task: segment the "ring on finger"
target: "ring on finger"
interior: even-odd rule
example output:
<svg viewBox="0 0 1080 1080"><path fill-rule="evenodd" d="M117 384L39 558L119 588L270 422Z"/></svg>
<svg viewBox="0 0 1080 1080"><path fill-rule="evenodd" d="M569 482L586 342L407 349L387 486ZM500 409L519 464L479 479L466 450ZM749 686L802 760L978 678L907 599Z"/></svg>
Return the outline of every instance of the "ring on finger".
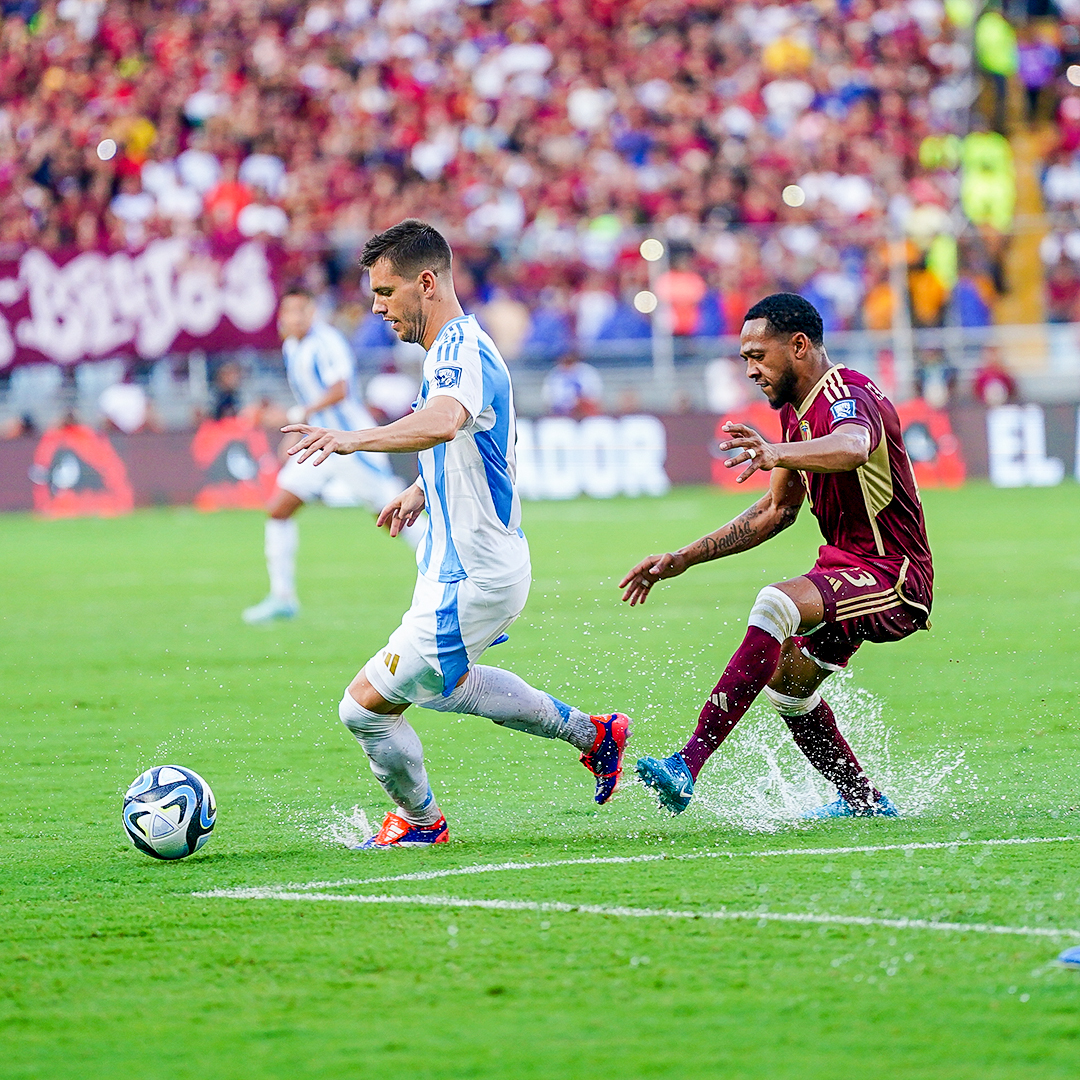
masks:
<svg viewBox="0 0 1080 1080"><path fill-rule="evenodd" d="M756 457L756 451L754 448L750 448L747 450L747 454L750 460L754 460Z"/></svg>

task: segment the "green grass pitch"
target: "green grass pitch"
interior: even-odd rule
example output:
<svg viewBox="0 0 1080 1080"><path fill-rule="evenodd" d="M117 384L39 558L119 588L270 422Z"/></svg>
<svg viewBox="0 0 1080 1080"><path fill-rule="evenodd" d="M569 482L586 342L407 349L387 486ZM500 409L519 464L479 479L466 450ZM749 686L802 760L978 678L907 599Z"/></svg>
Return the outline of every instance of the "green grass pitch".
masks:
<svg viewBox="0 0 1080 1080"><path fill-rule="evenodd" d="M387 805L335 710L344 685L398 622L415 573L407 549L376 532L362 511L305 510L301 518L301 617L292 624L249 629L238 613L264 593L261 515L149 511L118 520L45 522L21 515L0 518L2 762L0 773L0 1076L11 1079L158 1075L186 1078L751 1078L829 1080L855 1072L914 1080L1076 1077L1080 1071L1080 972L1055 966L1056 953L1080 938L970 929L1080 929L1080 667L1080 486L1044 490L928 492L925 505L939 573L933 631L891 646L866 646L831 694L857 748L909 815L898 821L794 822L795 809L818 795L775 719L756 706L705 771L696 805L679 820L660 816L636 784L603 809L592 805L590 780L569 747L498 729L485 721L413 710L437 792L451 822L451 843L434 850L359 854L331 842L357 804L376 822ZM809 514L776 541L659 588L643 610L622 606L614 583L639 556L693 539L735 514L746 500L690 488L656 500L527 505L535 580L527 612L488 659L589 710L622 708L637 722L630 756L677 747L739 638L758 587L805 571L819 541ZM176 865L153 862L130 848L120 829L121 792L144 767L171 761L198 769L215 787L218 828L205 851ZM297 895L432 897L496 901L493 907L193 896L194 892L288 887ZM363 884L325 884L506 862L561 865ZM981 840L1068 838L1047 843L984 845ZM635 863L573 861L651 855ZM742 912L738 919L671 916ZM938 927L887 925L908 918Z"/></svg>

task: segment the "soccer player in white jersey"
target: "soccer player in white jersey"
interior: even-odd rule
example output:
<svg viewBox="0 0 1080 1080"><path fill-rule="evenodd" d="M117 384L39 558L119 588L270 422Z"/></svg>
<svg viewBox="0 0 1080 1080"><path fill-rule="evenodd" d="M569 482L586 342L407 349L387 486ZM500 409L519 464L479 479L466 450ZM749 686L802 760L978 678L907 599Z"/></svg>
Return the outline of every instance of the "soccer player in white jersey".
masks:
<svg viewBox="0 0 1080 1080"><path fill-rule="evenodd" d="M325 469L316 469L313 464L289 458L280 471L269 503L265 532L265 552L271 592L264 600L242 612L245 622L255 624L294 617L299 610L295 582L295 570L298 530L294 515L305 503L321 497L336 504L361 505L376 513L406 485L392 472L386 453L368 452L332 460ZM356 395L353 356L345 337L333 327L317 320L314 298L308 290L294 286L285 293L279 307L278 323L288 380L298 404L289 410L289 420L345 429L373 427L375 421ZM403 529L401 536L415 548L423 530L422 525Z"/></svg>
<svg viewBox="0 0 1080 1080"><path fill-rule="evenodd" d="M412 846L446 841L447 823L428 783L420 740L403 715L410 703L438 711L483 716L502 726L573 744L596 779L595 802L607 803L619 781L630 720L621 713L590 716L529 685L508 671L475 663L489 646L500 640L525 606L531 579L531 564L515 482L515 416L510 375L494 343L471 315L465 315L453 289L450 248L438 230L411 218L373 237L364 248L360 264L370 272L374 312L388 322L403 341L421 343L427 351L419 397L413 413L384 427L348 432L297 424L282 429L303 435L289 452L295 459L317 465L360 451L419 452L419 481L388 502L377 521L395 535L427 510L430 525L417 553L419 572L411 606L387 643L352 680L340 704L339 715L366 751L373 773L397 807L364 847Z"/></svg>

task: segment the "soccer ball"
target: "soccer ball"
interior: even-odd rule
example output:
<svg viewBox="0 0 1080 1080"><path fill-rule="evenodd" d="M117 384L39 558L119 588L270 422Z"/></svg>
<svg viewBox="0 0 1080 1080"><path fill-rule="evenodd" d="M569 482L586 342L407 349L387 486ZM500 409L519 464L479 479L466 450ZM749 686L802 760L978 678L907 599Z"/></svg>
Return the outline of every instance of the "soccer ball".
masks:
<svg viewBox="0 0 1080 1080"><path fill-rule="evenodd" d="M216 815L215 799L209 785L194 771L178 766L166 765L151 768L141 774L131 785L125 794L123 808L123 823L126 833L137 849L152 857L168 860L185 858L206 843L214 827Z"/></svg>

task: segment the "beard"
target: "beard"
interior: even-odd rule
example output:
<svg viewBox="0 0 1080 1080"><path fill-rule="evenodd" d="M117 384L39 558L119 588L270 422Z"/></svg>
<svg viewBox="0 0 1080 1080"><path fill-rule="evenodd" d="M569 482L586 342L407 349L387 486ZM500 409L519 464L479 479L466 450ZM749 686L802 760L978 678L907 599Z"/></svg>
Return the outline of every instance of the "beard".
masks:
<svg viewBox="0 0 1080 1080"><path fill-rule="evenodd" d="M420 343L423 336L423 323L422 314L419 305L413 310L403 312L400 321L403 330L398 334L400 340L405 343Z"/></svg>
<svg viewBox="0 0 1080 1080"><path fill-rule="evenodd" d="M794 370L789 368L773 385L774 395L769 401L770 407L774 410L780 410L786 403L794 406L798 404L796 397L797 376Z"/></svg>

